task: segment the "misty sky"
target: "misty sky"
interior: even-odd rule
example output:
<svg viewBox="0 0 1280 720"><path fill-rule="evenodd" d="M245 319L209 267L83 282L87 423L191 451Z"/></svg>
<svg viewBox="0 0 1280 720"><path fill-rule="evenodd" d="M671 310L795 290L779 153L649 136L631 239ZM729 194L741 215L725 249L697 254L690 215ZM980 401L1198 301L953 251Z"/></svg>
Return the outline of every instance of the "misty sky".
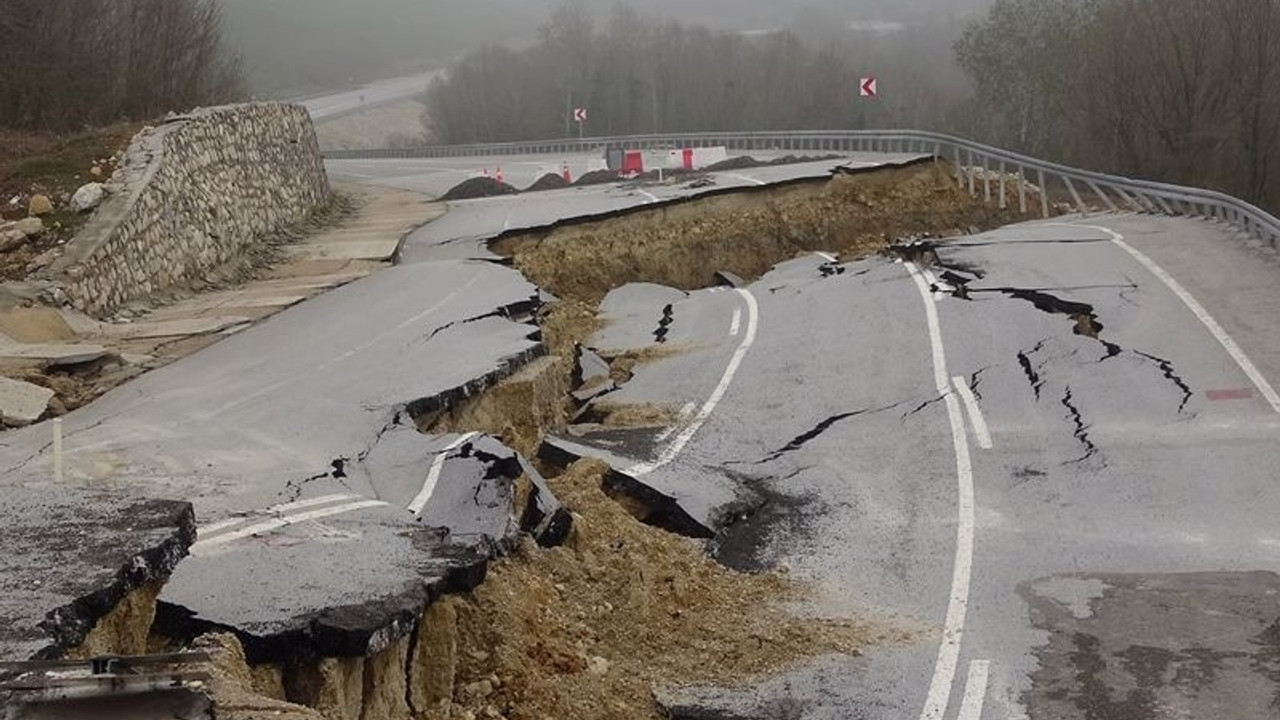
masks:
<svg viewBox="0 0 1280 720"><path fill-rule="evenodd" d="M222 0L227 18L228 40L242 55L254 92L281 95L334 87L351 80L365 81L437 66L486 43L518 45L532 41L539 26L561 0L259 0ZM856 21L955 22L993 0L633 0L630 4L642 13L660 15L728 30L748 31L786 28L806 19L809 26L845 26ZM618 0L581 0L603 20Z"/></svg>

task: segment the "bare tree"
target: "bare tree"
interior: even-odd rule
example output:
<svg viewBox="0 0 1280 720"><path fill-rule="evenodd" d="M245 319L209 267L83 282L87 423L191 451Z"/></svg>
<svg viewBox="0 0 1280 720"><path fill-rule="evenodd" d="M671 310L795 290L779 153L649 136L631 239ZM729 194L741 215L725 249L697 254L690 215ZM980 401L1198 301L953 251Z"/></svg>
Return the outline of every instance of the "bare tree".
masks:
<svg viewBox="0 0 1280 720"><path fill-rule="evenodd" d="M241 93L239 64L223 49L221 12L217 0L8 0L0 21L0 124L48 129L63 129L127 118L143 118L236 98Z"/></svg>

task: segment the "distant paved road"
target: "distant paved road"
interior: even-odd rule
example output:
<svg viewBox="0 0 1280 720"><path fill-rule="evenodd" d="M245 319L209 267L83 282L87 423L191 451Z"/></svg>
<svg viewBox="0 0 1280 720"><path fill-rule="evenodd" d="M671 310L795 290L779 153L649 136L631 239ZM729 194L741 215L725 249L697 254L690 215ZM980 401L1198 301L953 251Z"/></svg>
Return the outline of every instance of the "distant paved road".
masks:
<svg viewBox="0 0 1280 720"><path fill-rule="evenodd" d="M308 109L313 120L319 121L329 119L366 108L398 100L412 98L424 95L431 83L441 74L438 70L432 72L374 82L358 89L308 98L297 102Z"/></svg>

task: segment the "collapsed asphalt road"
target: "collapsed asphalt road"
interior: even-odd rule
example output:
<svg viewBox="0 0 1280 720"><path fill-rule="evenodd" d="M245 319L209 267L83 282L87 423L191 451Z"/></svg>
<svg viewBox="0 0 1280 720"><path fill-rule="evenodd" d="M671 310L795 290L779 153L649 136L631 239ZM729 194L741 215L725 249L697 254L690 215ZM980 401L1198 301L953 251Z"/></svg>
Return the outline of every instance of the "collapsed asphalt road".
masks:
<svg viewBox="0 0 1280 720"><path fill-rule="evenodd" d="M71 486L137 499L178 498L193 503L201 538L161 596L160 629L179 639L210 629L237 629L253 662L293 657L373 652L406 628L405 618L444 589L464 589L481 579L485 562L510 538L493 535L499 525L510 535L522 529L557 534L554 499L547 497L530 513L511 518L505 503L496 500L516 479L509 452L491 448L479 456L454 437L406 437L415 417L475 395L547 351L530 316L541 302L538 290L514 270L481 260L430 257L377 274L292 308L203 352L155 371L64 418L64 474ZM0 437L0 483L13 487L48 487L54 472L49 426L42 424ZM24 641L1 649L6 660L25 658L39 624L53 608L30 603L16 593L2 604ZM87 552L67 556L59 572L71 577L100 578L102 557ZM46 548L34 543L20 547L13 580L19 584L41 579L18 571L37 565ZM484 215L468 235L499 234L505 226ZM494 482L484 513L475 514L483 482ZM409 238L407 254L439 240L428 235ZM435 489L453 485L470 488L465 498ZM797 168L764 168L788 178Z"/></svg>
<svg viewBox="0 0 1280 720"><path fill-rule="evenodd" d="M602 308L612 323L586 343L602 352L661 349L598 395L575 427L543 446L547 461L590 453L616 468L606 481L620 494L649 491L647 521L695 537L708 537L716 557L733 568L783 567L821 590L807 609L824 616L885 617L920 630L922 641L828 659L744 691L666 687L657 695L673 717L1165 718L1175 711L1222 718L1264 716L1274 694L1275 545L1269 524L1276 497L1268 473L1280 405L1264 379L1280 372L1280 346L1269 334L1271 263L1208 223L1123 216L1033 224L849 264L818 253L784 263L751 284L722 273L725 287L684 292L652 285L622 287L607 296ZM540 353L537 328L523 320L539 298L524 278L494 263L461 260L445 248L462 238L464 259L510 224L502 200L468 202L448 238L420 232L405 251L419 260L310 302L109 395L67 419L68 475L79 484L192 499L202 528L191 557L164 590L161 625L178 636L234 626L256 660L277 660L296 652L358 655L378 649L435 594L476 583L485 561L524 523L557 534L549 497L541 517L512 517L509 500L517 471L529 469L494 440L467 432L422 436L409 418L447 397L465 397ZM5 483L29 485L49 477L43 427L5 436ZM548 192L536 225L584 210Z"/></svg>
<svg viewBox="0 0 1280 720"><path fill-rule="evenodd" d="M593 455L676 500L686 532L709 537L720 561L741 568L781 567L821 588L810 609L819 615L889 616L930 629L926 642L825 661L746 691L676 687L658 695L673 717L934 718L1074 718L1269 717L1280 687L1275 509L1280 492L1273 480L1280 403L1266 377L1278 377L1280 341L1265 320L1276 304L1266 286L1277 264L1211 224L1195 221L1111 216L1024 225L903 250L895 256L836 266L820 255L785 263L749 287L681 293L645 286L621 288L605 304L630 307L588 343L604 353L653 343L653 328L663 323L666 354L637 368L629 383L593 401L604 408L661 406L679 421L618 428L582 423L544 446L547 458ZM1151 256L1177 269L1184 287Z"/></svg>

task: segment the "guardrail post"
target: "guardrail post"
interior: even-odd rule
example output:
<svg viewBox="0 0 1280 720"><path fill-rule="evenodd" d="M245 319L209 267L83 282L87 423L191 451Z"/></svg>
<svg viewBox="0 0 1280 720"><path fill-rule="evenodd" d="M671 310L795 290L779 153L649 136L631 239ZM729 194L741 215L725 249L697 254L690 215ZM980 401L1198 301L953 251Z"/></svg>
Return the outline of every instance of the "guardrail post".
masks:
<svg viewBox="0 0 1280 720"><path fill-rule="evenodd" d="M1062 174L1061 178L1064 184L1067 188L1077 208L1082 215L1088 215L1088 209L1083 202L1081 197L1068 176Z"/></svg>
<svg viewBox="0 0 1280 720"><path fill-rule="evenodd" d="M1103 202L1107 206L1111 212L1117 212L1118 208L1108 195L1107 196L1097 184L1091 180L1087 181L1087 183L1092 190Z"/></svg>
<svg viewBox="0 0 1280 720"><path fill-rule="evenodd" d="M1038 170L1038 177L1039 181L1042 211L1042 217L1046 219L1050 217L1049 210L1048 190L1043 170Z"/></svg>
<svg viewBox="0 0 1280 720"><path fill-rule="evenodd" d="M1007 209L1007 181L1006 162L1001 160L999 166L999 208L1003 210Z"/></svg>
<svg viewBox="0 0 1280 720"><path fill-rule="evenodd" d="M964 187L963 167L961 161L961 156L959 146L953 146L954 156L954 163L957 183L960 188Z"/></svg>
<svg viewBox="0 0 1280 720"><path fill-rule="evenodd" d="M989 157L984 154L983 159L984 201L988 203L991 201L990 163Z"/></svg>
<svg viewBox="0 0 1280 720"><path fill-rule="evenodd" d="M1020 164L1018 169L1019 189L1019 199L1020 213L1026 215L1028 211L1027 204L1027 187L1025 167Z"/></svg>
<svg viewBox="0 0 1280 720"><path fill-rule="evenodd" d="M966 170L968 177L968 189L971 196L976 196L977 193L976 188L975 165L975 159L973 149L967 149L967 165Z"/></svg>

